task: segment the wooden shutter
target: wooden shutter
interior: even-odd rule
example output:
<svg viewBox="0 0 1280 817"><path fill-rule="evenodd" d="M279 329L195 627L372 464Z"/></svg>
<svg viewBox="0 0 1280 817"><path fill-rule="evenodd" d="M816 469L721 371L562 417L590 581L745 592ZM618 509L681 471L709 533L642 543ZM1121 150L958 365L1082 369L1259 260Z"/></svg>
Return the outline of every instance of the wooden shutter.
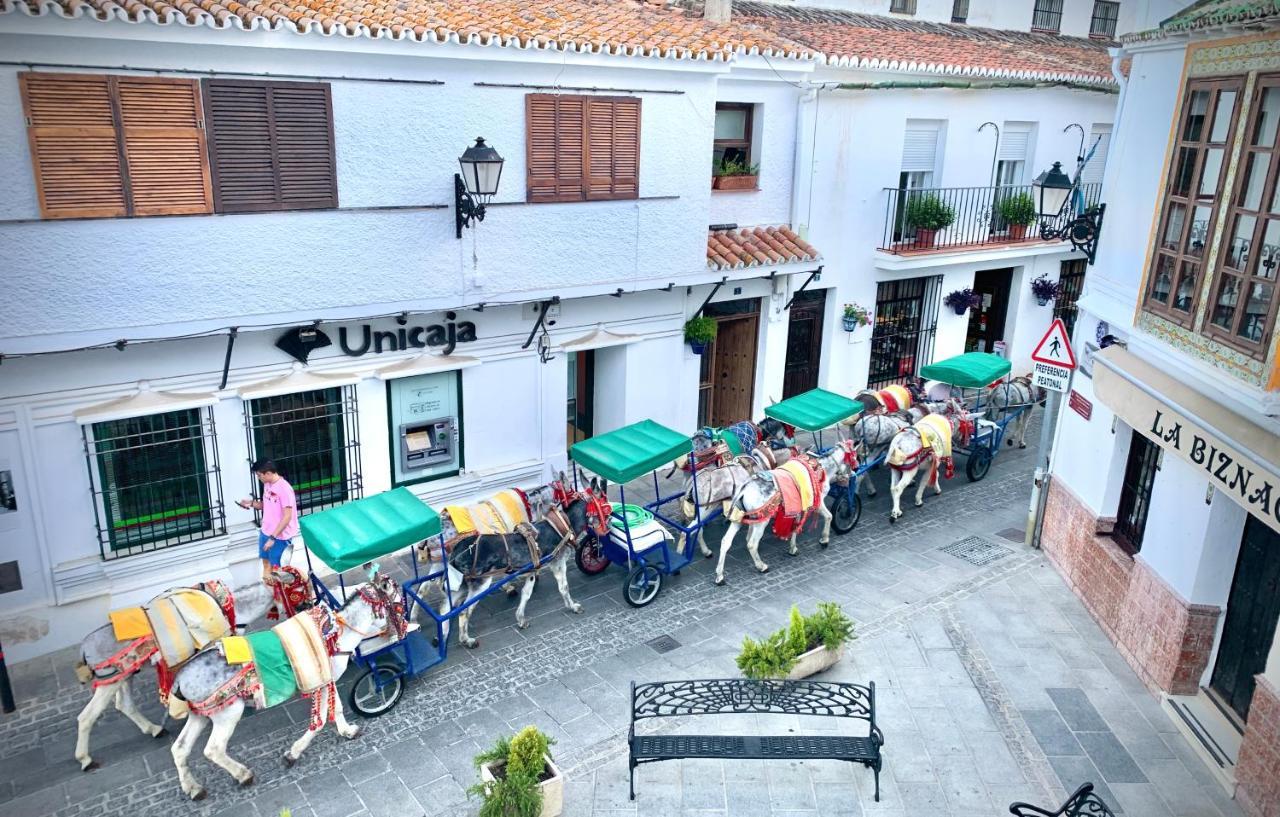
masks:
<svg viewBox="0 0 1280 817"><path fill-rule="evenodd" d="M586 199L625 199L638 197L638 179L640 120L640 100L635 98L587 98L587 176Z"/></svg>
<svg viewBox="0 0 1280 817"><path fill-rule="evenodd" d="M19 77L38 197L42 214L46 218L121 216L128 213L127 195L109 76L23 72Z"/></svg>
<svg viewBox="0 0 1280 817"><path fill-rule="evenodd" d="M209 213L213 209L198 81L190 80L121 76L114 78L118 98L133 215Z"/></svg>
<svg viewBox="0 0 1280 817"><path fill-rule="evenodd" d="M578 201L584 199L584 174L586 129L585 124L586 111L583 97L534 94L526 96L527 164L527 201L533 202Z"/></svg>
<svg viewBox="0 0 1280 817"><path fill-rule="evenodd" d="M205 80L206 103L216 207L219 212L243 212L337 207L337 199L334 145L329 85L319 83L276 83L230 80Z"/></svg>

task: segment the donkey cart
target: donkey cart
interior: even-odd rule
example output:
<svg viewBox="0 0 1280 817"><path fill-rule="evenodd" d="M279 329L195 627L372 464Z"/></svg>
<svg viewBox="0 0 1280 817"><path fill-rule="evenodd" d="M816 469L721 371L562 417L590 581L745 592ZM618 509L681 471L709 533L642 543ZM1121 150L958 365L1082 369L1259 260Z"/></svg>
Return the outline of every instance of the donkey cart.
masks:
<svg viewBox="0 0 1280 817"><path fill-rule="evenodd" d="M822 437L824 429L829 429L851 419L864 410L862 403L822 389L815 389L768 406L764 411L767 416L812 434L814 443L812 451L820 457L831 451L831 446L825 446ZM832 514L832 528L840 535L846 534L855 527L861 517L862 505L857 489L857 479L877 463L869 463L865 466L856 466L849 478L842 479L831 486L828 496L829 508Z"/></svg>
<svg viewBox="0 0 1280 817"><path fill-rule="evenodd" d="M934 381L948 387L949 394L928 397L958 397L976 418L976 429L966 444L957 444L954 451L967 455L965 474L971 482L985 478L1005 438L1009 425L1029 411L1034 404L1030 400L1018 402L1008 377L1011 370L1010 361L992 353L970 352L921 367L920 377L928 381Z"/></svg>

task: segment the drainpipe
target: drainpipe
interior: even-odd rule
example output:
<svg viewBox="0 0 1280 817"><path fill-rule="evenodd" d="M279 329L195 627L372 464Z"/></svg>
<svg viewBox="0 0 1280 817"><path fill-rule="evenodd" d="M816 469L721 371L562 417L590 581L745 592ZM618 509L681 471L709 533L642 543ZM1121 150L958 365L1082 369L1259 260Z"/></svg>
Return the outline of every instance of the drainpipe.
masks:
<svg viewBox="0 0 1280 817"><path fill-rule="evenodd" d="M817 99L819 87L810 87L797 99L795 146L794 150L792 192L790 214L792 229L802 238L807 240L812 196L812 185L816 160L816 112L811 104Z"/></svg>

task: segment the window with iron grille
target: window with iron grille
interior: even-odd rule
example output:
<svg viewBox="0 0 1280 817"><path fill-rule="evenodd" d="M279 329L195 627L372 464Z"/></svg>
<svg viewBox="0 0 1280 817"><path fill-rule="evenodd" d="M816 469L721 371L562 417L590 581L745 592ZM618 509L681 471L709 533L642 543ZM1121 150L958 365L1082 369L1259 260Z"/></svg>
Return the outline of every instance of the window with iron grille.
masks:
<svg viewBox="0 0 1280 817"><path fill-rule="evenodd" d="M890 11L895 13L912 14L916 14L916 0L891 0L890 7Z"/></svg>
<svg viewBox="0 0 1280 817"><path fill-rule="evenodd" d="M868 380L868 388L876 388L905 381L916 376L920 367L932 362L942 276L884 281L878 284Z"/></svg>
<svg viewBox="0 0 1280 817"><path fill-rule="evenodd" d="M954 0L951 19L952 23L966 23L969 10L969 0Z"/></svg>
<svg viewBox="0 0 1280 817"><path fill-rule="evenodd" d="M246 424L253 459L271 459L296 493L300 512L332 506L361 496L362 487L355 388L347 386L253 399L246 403Z"/></svg>
<svg viewBox="0 0 1280 817"><path fill-rule="evenodd" d="M1140 433L1133 431L1121 491L1113 537L1130 554L1138 554L1142 545L1150 504L1155 475L1159 469L1160 448Z"/></svg>
<svg viewBox="0 0 1280 817"><path fill-rule="evenodd" d="M194 408L153 415L100 422L84 428L87 462L94 497L100 552L105 560L161 549L225 533L225 526L214 422L211 410Z"/></svg>
<svg viewBox="0 0 1280 817"><path fill-rule="evenodd" d="M1081 294L1087 268L1087 259L1079 258L1061 262L1059 282L1061 290L1054 307L1054 317L1062 320L1066 329L1067 337L1071 338L1078 313L1077 302Z"/></svg>
<svg viewBox="0 0 1280 817"><path fill-rule="evenodd" d="M1036 0L1033 12L1031 27L1033 31L1056 33L1060 31L1064 0Z"/></svg>
<svg viewBox="0 0 1280 817"><path fill-rule="evenodd" d="M1095 0L1090 27L1090 37L1105 39L1115 39L1116 30L1120 3L1113 0Z"/></svg>

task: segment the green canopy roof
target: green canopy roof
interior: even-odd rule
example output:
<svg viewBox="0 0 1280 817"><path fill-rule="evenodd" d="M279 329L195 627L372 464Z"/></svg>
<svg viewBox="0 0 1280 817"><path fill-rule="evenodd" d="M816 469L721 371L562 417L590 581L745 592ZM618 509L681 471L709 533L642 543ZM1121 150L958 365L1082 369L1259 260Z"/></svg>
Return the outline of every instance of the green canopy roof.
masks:
<svg viewBox="0 0 1280 817"><path fill-rule="evenodd" d="M306 547L335 572L341 572L394 552L440 533L441 525L438 514L406 488L400 488L350 502L330 509L301 516L300 525Z"/></svg>
<svg viewBox="0 0 1280 817"><path fill-rule="evenodd" d="M926 365L920 369L920 376L928 380L933 380L963 388L981 388L989 385L1008 375L1011 369L1011 364L1007 359L995 354L979 352L971 352Z"/></svg>
<svg viewBox="0 0 1280 817"><path fill-rule="evenodd" d="M863 405L856 401L823 389L815 389L768 406L765 410L766 415L782 422L807 431L816 431L826 428L855 415L863 410Z"/></svg>
<svg viewBox="0 0 1280 817"><path fill-rule="evenodd" d="M599 435L573 445L570 450L571 459L610 481L625 483L691 452L691 443L688 437L651 420L644 420L607 433Z"/></svg>

